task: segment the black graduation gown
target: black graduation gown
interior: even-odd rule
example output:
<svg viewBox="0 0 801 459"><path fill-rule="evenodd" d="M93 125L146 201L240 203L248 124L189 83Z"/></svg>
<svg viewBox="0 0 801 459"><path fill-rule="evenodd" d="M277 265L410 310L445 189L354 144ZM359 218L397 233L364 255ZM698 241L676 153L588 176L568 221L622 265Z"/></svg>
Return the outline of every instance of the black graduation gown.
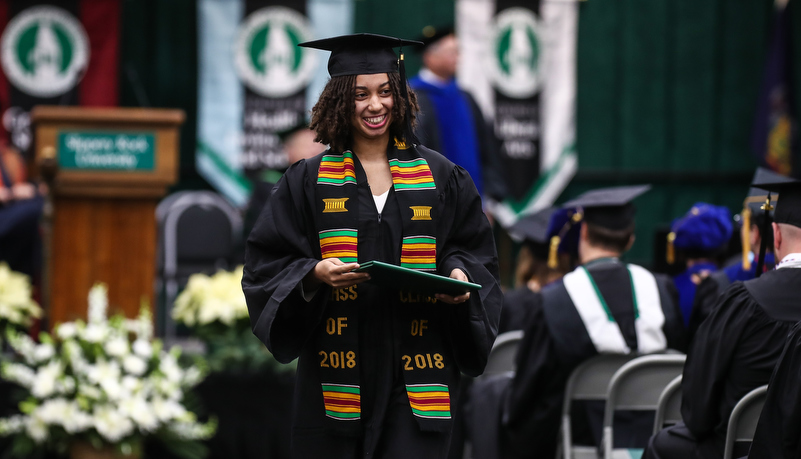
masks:
<svg viewBox="0 0 801 459"><path fill-rule="evenodd" d="M717 303L719 298L725 290L731 283L725 271L721 270L714 273L703 279L697 287L688 326L688 341L692 342L700 326L708 317Z"/></svg>
<svg viewBox="0 0 801 459"><path fill-rule="evenodd" d="M516 359L517 371L505 394L500 444L503 458L553 457L556 450L565 386L572 371L583 361L598 354L561 280L543 288L541 306L533 308ZM627 345L633 350L637 349L633 298L629 274L624 264L609 260L595 262L586 266L620 328ZM678 306L677 293L671 280L667 276L655 275L665 318L663 329L669 348L683 350L685 346L684 327ZM601 428L584 425L574 437L576 440L595 441L589 429L597 430ZM553 326L558 321L571 326L557 330Z"/></svg>
<svg viewBox="0 0 801 459"><path fill-rule="evenodd" d="M734 282L723 294L709 316L700 326L690 348L684 370L682 384L682 423L658 433L652 440L646 457L684 459L688 453L700 458L722 456L729 416L736 403L751 390L767 383L784 346L788 333L793 325L801 319L801 300L798 296L798 287L801 283L801 269L780 269L765 273L761 277L744 282Z"/></svg>
<svg viewBox="0 0 801 459"><path fill-rule="evenodd" d="M385 291L367 283L343 291L321 288L308 303L302 296L302 280L321 259L318 235L315 223L315 192L317 173L322 155L292 165L277 186L248 240L243 281L253 332L282 363L299 357L292 424L293 458L312 458L394 457L390 451L402 443L404 450L395 452L410 457L445 457L449 435L418 431L406 395L401 367L400 339L395 330L398 313L392 305L396 292ZM458 305L434 304L440 322L432 325L447 348L453 361L454 380L458 380L458 372L473 376L481 374L496 335L502 298L498 280L497 259L490 226L482 211L481 200L468 174L439 154L425 148L417 148L427 161L437 185L438 203L432 214L439 216L437 228L437 266L440 274L449 275L452 269L462 268L471 280L484 286L465 303ZM323 316L329 302L357 294L359 298L358 322L362 412L361 417L362 433L358 439L332 433L326 421L320 383L320 360L313 342L324 332ZM358 256L360 262L375 260L399 264L402 235L401 213L394 190L390 190L383 212L379 217L363 169L355 159L359 208L358 235ZM413 303L424 299L408 297Z"/></svg>
<svg viewBox="0 0 801 459"><path fill-rule="evenodd" d="M541 302L541 296L534 292L526 286L524 286L505 293L500 319L499 329L498 334L510 331L522 330L528 321L532 310L540 306L537 303Z"/></svg>
<svg viewBox="0 0 801 459"><path fill-rule="evenodd" d="M801 390L799 390L799 381L801 381L801 322L793 327L782 354L771 378L765 403L755 433L748 459L796 459L801 458Z"/></svg>

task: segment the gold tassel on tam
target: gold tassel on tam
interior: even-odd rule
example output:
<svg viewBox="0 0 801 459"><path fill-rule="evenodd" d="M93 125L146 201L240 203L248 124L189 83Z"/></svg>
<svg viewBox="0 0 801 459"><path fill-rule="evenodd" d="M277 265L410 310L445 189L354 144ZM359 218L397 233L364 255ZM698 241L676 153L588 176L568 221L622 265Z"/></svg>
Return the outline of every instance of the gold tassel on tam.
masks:
<svg viewBox="0 0 801 459"><path fill-rule="evenodd" d="M561 240L560 236L553 236L550 241L549 253L547 266L552 269L556 269L559 265L558 260L558 250Z"/></svg>
<svg viewBox="0 0 801 459"><path fill-rule="evenodd" d="M750 241L751 213L750 209L747 207L742 210L742 230L741 234L742 238L742 266L743 270L748 271L751 269L751 265L750 252L751 252Z"/></svg>
<svg viewBox="0 0 801 459"><path fill-rule="evenodd" d="M675 263L675 252L674 243L676 236L675 232L670 232L667 236L667 246L666 259L667 263L671 265Z"/></svg>

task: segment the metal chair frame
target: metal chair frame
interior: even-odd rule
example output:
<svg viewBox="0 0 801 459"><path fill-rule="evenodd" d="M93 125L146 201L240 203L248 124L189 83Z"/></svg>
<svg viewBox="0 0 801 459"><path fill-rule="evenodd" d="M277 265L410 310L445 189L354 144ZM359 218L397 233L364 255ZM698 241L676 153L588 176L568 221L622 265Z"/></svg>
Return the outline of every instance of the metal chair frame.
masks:
<svg viewBox="0 0 801 459"><path fill-rule="evenodd" d="M660 397L666 386L682 373L686 356L682 354L652 354L640 356L620 367L609 382L603 425L603 445L604 457L612 459L614 448L614 432L613 427L614 413L619 410L638 411L647 411L656 410Z"/></svg>
<svg viewBox="0 0 801 459"><path fill-rule="evenodd" d="M665 428L665 424L676 424L682 420L680 411L682 395L681 388L682 376L679 375L667 385L660 395L655 417L654 430L654 434Z"/></svg>
<svg viewBox="0 0 801 459"><path fill-rule="evenodd" d="M633 359L637 358L639 354L601 354L583 362L573 370L567 382L563 403L561 422L561 436L562 440L560 449L557 453L557 458L563 457L567 459L598 459L598 448L591 446L574 446L572 442L572 431L570 411L571 405L574 400L606 400L609 382L618 369Z"/></svg>
<svg viewBox="0 0 801 459"><path fill-rule="evenodd" d="M155 287L157 292L161 291L162 283L165 291L165 308L170 308L178 293L179 286L176 278L178 267L177 253L178 247L178 239L177 228L181 217L185 211L195 206L212 207L221 210L226 216L231 227L231 246L233 247L239 239L243 230L243 224L242 217L238 211L220 195L214 192L203 190L199 191L182 191L169 196L162 201L157 208L156 212L160 235L159 254L160 272L156 275L157 283ZM165 337L171 337L175 334L176 326L170 314L166 314L164 328Z"/></svg>
<svg viewBox="0 0 801 459"><path fill-rule="evenodd" d="M768 385L763 385L752 390L740 399L733 409L729 419L726 438L723 459L731 459L733 455L735 442L740 441L752 441L756 428L767 394Z"/></svg>

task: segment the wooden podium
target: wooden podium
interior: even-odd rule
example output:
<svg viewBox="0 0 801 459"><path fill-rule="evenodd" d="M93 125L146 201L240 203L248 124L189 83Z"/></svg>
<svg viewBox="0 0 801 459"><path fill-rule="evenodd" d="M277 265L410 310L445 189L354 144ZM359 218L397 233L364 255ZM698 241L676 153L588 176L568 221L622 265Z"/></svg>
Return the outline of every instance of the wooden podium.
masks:
<svg viewBox="0 0 801 459"><path fill-rule="evenodd" d="M36 106L31 113L35 145L35 157L31 176L41 177L47 163L54 165L55 174L52 180L52 228L45 235L45 267L43 283L43 300L50 327L57 323L86 317L87 295L93 283L102 282L108 285L110 313L121 310L128 317L137 316L142 300L154 307L154 280L156 265L157 226L154 208L177 178L179 150L179 128L185 117L182 110L123 108L99 108L48 106Z"/></svg>

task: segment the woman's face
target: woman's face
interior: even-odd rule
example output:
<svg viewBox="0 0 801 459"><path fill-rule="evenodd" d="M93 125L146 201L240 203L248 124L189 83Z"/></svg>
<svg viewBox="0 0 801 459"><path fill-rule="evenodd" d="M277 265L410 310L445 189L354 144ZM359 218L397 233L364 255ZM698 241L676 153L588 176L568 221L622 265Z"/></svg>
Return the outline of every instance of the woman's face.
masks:
<svg viewBox="0 0 801 459"><path fill-rule="evenodd" d="M354 137L359 137L370 140L389 135L389 130L394 102L391 91L388 74L377 74L357 75L355 86L355 109L352 121L353 133Z"/></svg>

